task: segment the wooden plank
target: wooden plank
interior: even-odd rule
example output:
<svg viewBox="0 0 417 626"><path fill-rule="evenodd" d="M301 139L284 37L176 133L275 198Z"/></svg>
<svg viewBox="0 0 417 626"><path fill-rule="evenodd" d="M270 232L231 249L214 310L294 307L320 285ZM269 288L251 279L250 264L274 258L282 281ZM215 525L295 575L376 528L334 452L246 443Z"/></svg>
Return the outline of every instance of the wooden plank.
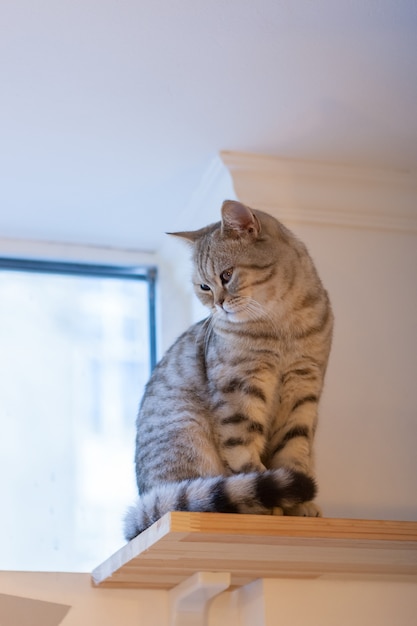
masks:
<svg viewBox="0 0 417 626"><path fill-rule="evenodd" d="M112 587L170 589L197 571L231 572L233 588L262 577L315 577L334 574L417 577L417 522L322 518L308 518L177 512L168 514L122 548L92 572L92 581L95 586Z"/></svg>

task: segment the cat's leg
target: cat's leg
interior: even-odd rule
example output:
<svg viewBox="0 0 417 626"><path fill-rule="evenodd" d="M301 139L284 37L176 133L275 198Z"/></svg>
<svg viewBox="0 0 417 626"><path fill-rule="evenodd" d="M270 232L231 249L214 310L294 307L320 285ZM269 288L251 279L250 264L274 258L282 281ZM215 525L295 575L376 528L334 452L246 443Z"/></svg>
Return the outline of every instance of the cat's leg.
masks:
<svg viewBox="0 0 417 626"><path fill-rule="evenodd" d="M314 466L314 439L317 423L317 410L323 381L320 369L313 363L298 363L286 372L281 378L280 406L270 443L270 468L287 467L300 471L313 478L315 477ZM306 516L312 517L321 516L321 508L314 502L306 502L287 509L276 511L277 514Z"/></svg>
<svg viewBox="0 0 417 626"><path fill-rule="evenodd" d="M220 456L228 473L233 474L259 471L263 472L266 468L261 458L265 450L266 416L264 397L249 398L245 397L243 402L235 398L228 398L228 402L223 402L217 407L216 416L216 431Z"/></svg>
<svg viewBox="0 0 417 626"><path fill-rule="evenodd" d="M214 444L212 431L210 427L210 415L205 413L204 409L192 413L177 406L177 412L172 411L169 415L170 420L152 420L152 416L148 417L145 406L142 410L142 419L138 420L137 427L136 456L136 474L139 493L145 493L157 485L205 476L217 476L225 473L224 465Z"/></svg>

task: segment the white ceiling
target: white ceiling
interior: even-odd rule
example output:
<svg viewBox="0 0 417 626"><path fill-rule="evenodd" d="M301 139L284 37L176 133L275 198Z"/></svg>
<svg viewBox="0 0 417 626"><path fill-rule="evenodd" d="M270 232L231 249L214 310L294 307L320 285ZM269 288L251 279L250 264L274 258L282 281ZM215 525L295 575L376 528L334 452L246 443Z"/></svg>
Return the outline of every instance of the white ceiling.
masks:
<svg viewBox="0 0 417 626"><path fill-rule="evenodd" d="M219 150L249 151L286 157L417 169L417 1L411 0L70 0L0 0L0 237L51 240L147 249L156 247L164 230L188 227L178 218Z"/></svg>

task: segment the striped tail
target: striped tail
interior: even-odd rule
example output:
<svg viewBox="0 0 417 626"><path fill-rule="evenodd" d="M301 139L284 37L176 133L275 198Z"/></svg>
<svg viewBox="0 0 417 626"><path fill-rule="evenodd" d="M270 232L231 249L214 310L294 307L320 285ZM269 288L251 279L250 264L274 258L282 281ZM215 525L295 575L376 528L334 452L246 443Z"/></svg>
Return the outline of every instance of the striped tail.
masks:
<svg viewBox="0 0 417 626"><path fill-rule="evenodd" d="M284 468L257 473L238 474L233 476L204 477L186 480L176 483L168 483L155 487L148 492L140 496L135 506L130 507L125 518L124 532L126 540L131 540L169 511L182 511L257 514L269 514L274 507L290 507L313 499L316 494L316 484L312 478L300 472Z"/></svg>

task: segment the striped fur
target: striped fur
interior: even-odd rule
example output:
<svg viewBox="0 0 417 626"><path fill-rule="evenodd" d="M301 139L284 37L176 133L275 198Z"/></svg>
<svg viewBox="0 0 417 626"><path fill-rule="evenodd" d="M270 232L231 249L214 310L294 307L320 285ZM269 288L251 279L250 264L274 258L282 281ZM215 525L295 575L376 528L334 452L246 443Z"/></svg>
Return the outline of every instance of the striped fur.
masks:
<svg viewBox="0 0 417 626"><path fill-rule="evenodd" d="M233 201L226 201L222 208L222 221L197 231L174 234L189 241L193 250L193 282L197 295L210 310L210 317L187 330L168 351L155 369L146 389L137 418L136 472L139 495L137 504L128 511L125 523L125 538L131 539L169 510L268 513L278 510L287 514L320 515L313 500L316 491L313 462L313 442L317 424L317 413L331 342L333 318L328 298L305 246L273 217Z"/></svg>

